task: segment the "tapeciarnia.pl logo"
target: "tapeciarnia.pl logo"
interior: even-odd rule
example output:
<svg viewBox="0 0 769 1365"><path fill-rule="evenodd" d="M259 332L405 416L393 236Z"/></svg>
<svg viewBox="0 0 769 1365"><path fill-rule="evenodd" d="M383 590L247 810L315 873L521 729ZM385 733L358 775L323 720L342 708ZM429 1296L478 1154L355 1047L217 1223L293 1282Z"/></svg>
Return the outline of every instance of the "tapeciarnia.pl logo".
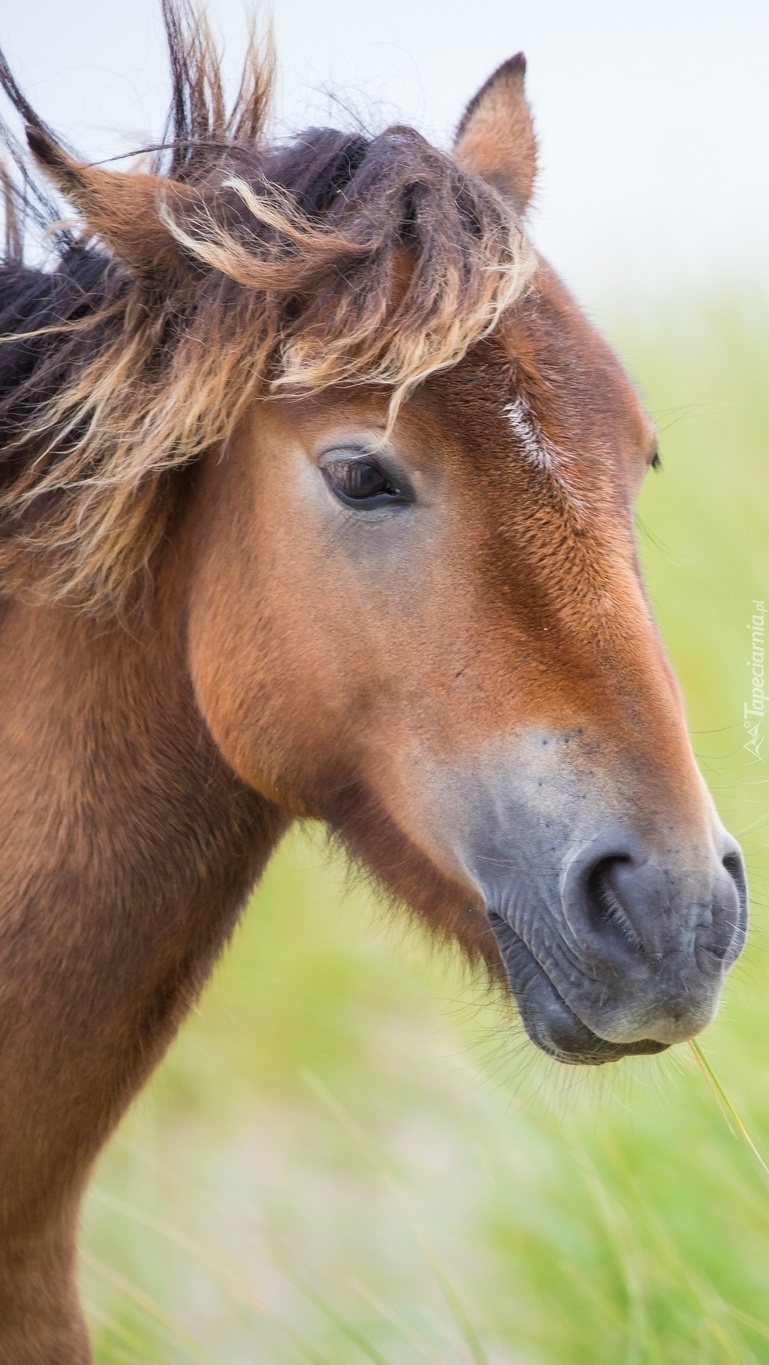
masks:
<svg viewBox="0 0 769 1365"><path fill-rule="evenodd" d="M767 695L765 689L765 624L766 610L764 602L754 599L752 616L747 628L751 633L751 652L746 664L750 670L750 700L745 702L743 708L744 727L748 732L748 738L743 746L756 759L764 759L761 750L765 737L763 728L767 707Z"/></svg>

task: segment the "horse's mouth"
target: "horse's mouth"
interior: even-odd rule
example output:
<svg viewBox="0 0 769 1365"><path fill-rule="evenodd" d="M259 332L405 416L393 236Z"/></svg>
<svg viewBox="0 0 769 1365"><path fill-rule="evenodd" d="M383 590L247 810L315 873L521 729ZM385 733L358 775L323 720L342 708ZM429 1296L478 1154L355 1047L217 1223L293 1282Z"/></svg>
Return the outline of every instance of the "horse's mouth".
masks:
<svg viewBox="0 0 769 1365"><path fill-rule="evenodd" d="M532 1042L553 1059L565 1064L594 1066L617 1060L629 1055L652 1054L664 1051L668 1045L651 1039L622 1044L608 1041L595 1034L568 1005L556 988L547 973L524 942L497 912L489 910L489 918L507 974L510 988L518 1006L525 1029Z"/></svg>

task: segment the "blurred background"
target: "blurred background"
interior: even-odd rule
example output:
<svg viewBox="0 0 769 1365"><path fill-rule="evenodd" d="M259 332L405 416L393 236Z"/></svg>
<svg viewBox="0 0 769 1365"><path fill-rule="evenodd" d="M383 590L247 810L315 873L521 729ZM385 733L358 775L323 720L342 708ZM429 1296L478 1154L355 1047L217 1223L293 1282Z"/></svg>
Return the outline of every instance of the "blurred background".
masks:
<svg viewBox="0 0 769 1365"><path fill-rule="evenodd" d="M769 1361L769 1176L686 1048L587 1074L550 1065L498 1016L460 966L388 921L310 829L292 836L275 859L199 1007L104 1156L86 1207L84 1282L98 1360L249 1365L255 1362L484 1362L488 1365L631 1365ZM759 760L744 750L743 705L748 698L748 626L755 601L769 599L769 253L769 180L767 176L769 7L750 0L646 0L644 6L600 0L531 0L527 3L390 0L375 7L339 0L275 0L273 16L280 67L276 132L312 123L411 121L444 146L465 102L500 60L523 47L542 148L542 172L531 232L623 355L662 433L663 474L649 476L638 503L638 535L653 604L686 696L694 746L727 825L745 846L754 901L750 941L702 1047L763 1159L769 1162L769 740ZM32 102L89 157L115 155L160 133L166 93L161 27L155 3L30 0L4 9L1 39ZM209 9L234 78L246 23L242 0L212 0Z"/></svg>

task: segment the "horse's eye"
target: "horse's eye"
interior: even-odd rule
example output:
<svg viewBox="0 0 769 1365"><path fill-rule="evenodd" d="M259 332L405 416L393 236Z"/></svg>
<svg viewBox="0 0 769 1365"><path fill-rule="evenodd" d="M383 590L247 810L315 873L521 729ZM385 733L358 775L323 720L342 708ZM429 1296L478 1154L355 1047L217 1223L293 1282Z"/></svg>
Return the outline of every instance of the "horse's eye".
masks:
<svg viewBox="0 0 769 1365"><path fill-rule="evenodd" d="M406 489L400 486L371 457L342 457L329 459L323 468L323 473L330 489L343 504L361 510L371 510L409 501Z"/></svg>

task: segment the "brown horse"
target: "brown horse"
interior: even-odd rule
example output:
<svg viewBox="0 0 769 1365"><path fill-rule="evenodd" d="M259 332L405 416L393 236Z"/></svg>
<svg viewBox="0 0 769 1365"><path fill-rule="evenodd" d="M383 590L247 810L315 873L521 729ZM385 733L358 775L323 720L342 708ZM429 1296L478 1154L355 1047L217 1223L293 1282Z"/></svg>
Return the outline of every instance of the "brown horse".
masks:
<svg viewBox="0 0 769 1365"><path fill-rule="evenodd" d="M66 228L17 147L6 257L0 276L0 772L0 1363L85 1362L90 1356L74 1285L77 1205L97 1151L173 1037L280 837L295 818L322 819L388 892L511 989L532 1040L562 1062L595 1063L668 1047L711 1020L725 973L745 939L745 888L739 851L720 826L690 751L681 701L640 584L632 527L632 499L656 453L654 431L620 365L523 234L537 157L520 56L504 63L469 104L449 156L403 126L370 137L317 128L277 147L263 137L269 69L252 50L235 108L228 112L206 30L166 2L175 94L170 129L146 170L127 172L82 165L35 115L4 66L4 87L26 123L30 151L79 224ZM56 258L47 270L22 264L20 242L31 222L48 227Z"/></svg>

